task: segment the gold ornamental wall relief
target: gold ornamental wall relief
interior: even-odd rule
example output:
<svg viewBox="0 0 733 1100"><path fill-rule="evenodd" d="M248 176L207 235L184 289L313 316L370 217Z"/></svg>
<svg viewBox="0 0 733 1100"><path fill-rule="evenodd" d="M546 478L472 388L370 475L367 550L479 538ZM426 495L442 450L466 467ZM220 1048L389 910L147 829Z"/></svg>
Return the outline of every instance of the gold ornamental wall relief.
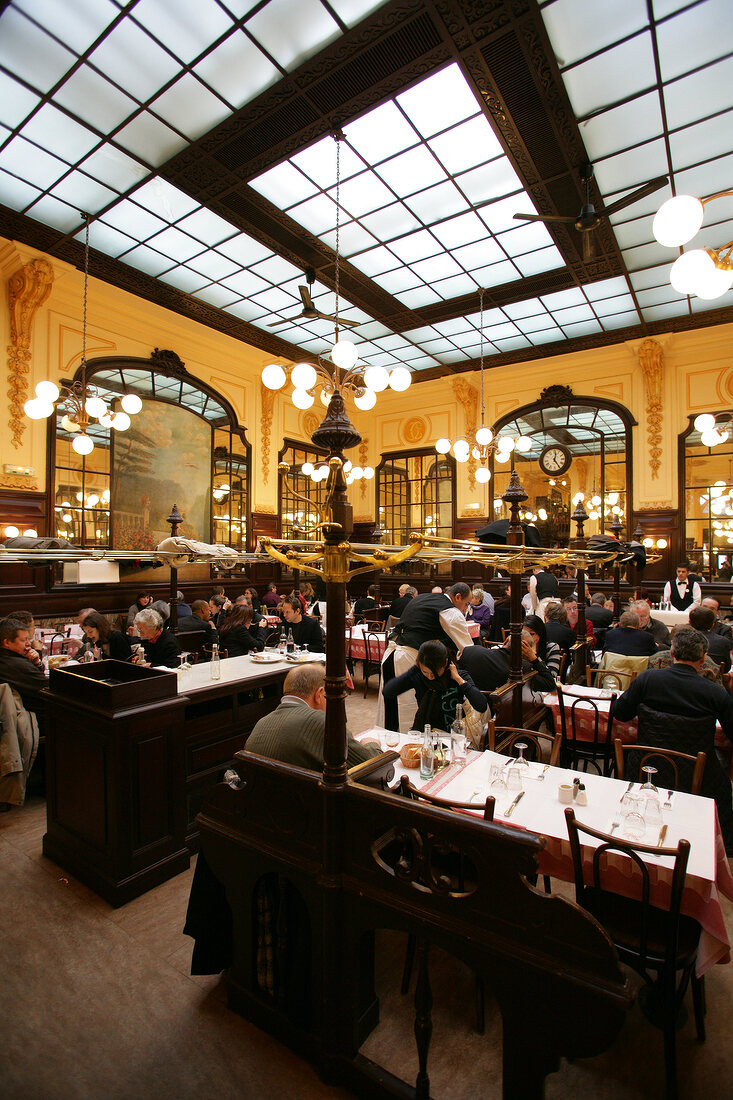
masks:
<svg viewBox="0 0 733 1100"><path fill-rule="evenodd" d="M480 395L478 390L463 378L455 378L452 385L455 397L463 409L465 418L465 435L469 440L473 438L479 425L479 413ZM467 466L469 486L473 490L476 485L475 474L479 463L470 451Z"/></svg>
<svg viewBox="0 0 733 1100"><path fill-rule="evenodd" d="M269 479L270 445L274 404L276 392L266 387L261 382L260 386L261 408L260 438L261 452L261 468L263 484L267 484Z"/></svg>
<svg viewBox="0 0 733 1100"><path fill-rule="evenodd" d="M8 347L8 391L10 418L8 423L12 433L12 443L17 450L21 445L26 424L23 409L28 396L28 376L30 372L32 323L36 313L49 296L54 280L53 266L46 259L34 259L9 278L10 334L10 343Z"/></svg>
<svg viewBox="0 0 733 1100"><path fill-rule="evenodd" d="M362 469L364 469L368 464L368 438L364 437L359 445L359 462ZM367 484L367 479L362 477L360 486L362 499L366 498Z"/></svg>
<svg viewBox="0 0 733 1100"><path fill-rule="evenodd" d="M421 443L425 440L429 433L428 423L423 417L417 416L413 416L406 419L401 426L401 432L404 442L409 445L413 446Z"/></svg>
<svg viewBox="0 0 733 1100"><path fill-rule="evenodd" d="M652 480L658 478L662 452L662 396L664 369L664 360L662 347L657 341L646 338L638 348L638 358L644 376L646 395L646 424L649 459Z"/></svg>

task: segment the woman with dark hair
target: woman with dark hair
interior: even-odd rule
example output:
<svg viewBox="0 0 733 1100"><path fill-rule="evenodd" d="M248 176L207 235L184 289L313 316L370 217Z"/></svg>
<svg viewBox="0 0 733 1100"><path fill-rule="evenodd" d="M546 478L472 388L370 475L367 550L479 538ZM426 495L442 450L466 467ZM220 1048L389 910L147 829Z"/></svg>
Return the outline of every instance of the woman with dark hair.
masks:
<svg viewBox="0 0 733 1100"><path fill-rule="evenodd" d="M558 680L562 653L560 646L548 640L545 621L535 615L529 615L524 618L523 627L533 635L537 657L550 671L554 680Z"/></svg>
<svg viewBox="0 0 733 1100"><path fill-rule="evenodd" d="M264 647L264 641L260 636L258 628L251 626L253 617L253 608L248 605L235 604L219 629L219 641L222 649L226 649L228 658L241 656L253 651L261 651Z"/></svg>
<svg viewBox="0 0 733 1100"><path fill-rule="evenodd" d="M470 703L474 710L483 713L487 711L488 705L485 695L476 686L468 673L457 669L455 664L450 658L446 647L440 640L429 640L422 643L418 651L417 663L401 675L385 682L383 688L385 702L413 688L419 705L411 728L422 730L427 723L438 729L449 731L455 717L457 704Z"/></svg>
<svg viewBox="0 0 733 1100"><path fill-rule="evenodd" d="M127 635L112 629L110 624L106 617L97 612L90 612L83 620L81 625L87 640L76 655L79 660L88 653L92 654L95 660L107 658L123 661L128 661L132 653L130 640Z"/></svg>

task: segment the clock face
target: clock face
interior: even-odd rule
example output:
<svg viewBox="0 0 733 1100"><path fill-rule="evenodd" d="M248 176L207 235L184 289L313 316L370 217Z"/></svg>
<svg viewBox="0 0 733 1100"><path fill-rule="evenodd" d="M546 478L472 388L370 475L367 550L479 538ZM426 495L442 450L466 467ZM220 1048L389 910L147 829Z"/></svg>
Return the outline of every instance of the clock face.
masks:
<svg viewBox="0 0 733 1100"><path fill-rule="evenodd" d="M559 475L565 473L571 464L572 457L568 449L559 444L550 444L544 448L539 457L539 464L544 473L551 475Z"/></svg>

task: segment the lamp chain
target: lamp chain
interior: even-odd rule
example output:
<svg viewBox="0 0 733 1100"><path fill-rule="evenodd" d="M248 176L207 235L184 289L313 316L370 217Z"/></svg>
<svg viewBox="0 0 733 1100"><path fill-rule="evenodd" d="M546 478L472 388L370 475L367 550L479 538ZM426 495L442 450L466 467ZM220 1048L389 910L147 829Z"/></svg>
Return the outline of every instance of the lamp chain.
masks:
<svg viewBox="0 0 733 1100"><path fill-rule="evenodd" d="M90 218L89 214L82 213L82 217L85 221L85 252L84 275L83 317L82 338L82 402L84 403L86 399L86 342L87 320L88 278L89 256L89 224Z"/></svg>
<svg viewBox="0 0 733 1100"><path fill-rule="evenodd" d="M483 429L485 422L484 383L484 288L479 288L480 308L480 379L481 401L481 426Z"/></svg>
<svg viewBox="0 0 733 1100"><path fill-rule="evenodd" d="M338 340L338 327L340 284L340 150L341 132L337 131L334 136L336 143L336 216L335 239L335 309L334 314L336 322L336 337Z"/></svg>

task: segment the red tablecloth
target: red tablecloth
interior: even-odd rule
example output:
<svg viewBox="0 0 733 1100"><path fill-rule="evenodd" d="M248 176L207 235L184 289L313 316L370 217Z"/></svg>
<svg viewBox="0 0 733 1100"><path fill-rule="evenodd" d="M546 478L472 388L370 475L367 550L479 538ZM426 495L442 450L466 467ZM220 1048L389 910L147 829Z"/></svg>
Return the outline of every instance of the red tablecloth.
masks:
<svg viewBox="0 0 733 1100"><path fill-rule="evenodd" d="M365 633L363 625L356 625L351 630L351 644L350 655L353 660L367 660ZM381 660L384 654L387 645L386 632L366 631L370 636L370 659ZM350 631L346 631L346 640L348 645Z"/></svg>

